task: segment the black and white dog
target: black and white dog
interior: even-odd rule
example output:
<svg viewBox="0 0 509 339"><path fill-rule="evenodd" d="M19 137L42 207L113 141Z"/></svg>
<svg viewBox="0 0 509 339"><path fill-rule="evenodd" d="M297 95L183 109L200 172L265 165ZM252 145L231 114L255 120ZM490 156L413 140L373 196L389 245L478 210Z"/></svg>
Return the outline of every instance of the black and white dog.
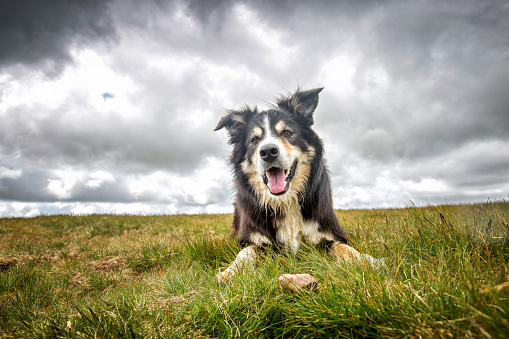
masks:
<svg viewBox="0 0 509 339"><path fill-rule="evenodd" d="M231 278L247 264L254 264L257 254L257 249L272 245L284 245L292 251L296 253L302 241L306 240L315 245L324 242L332 254L337 258L348 260L366 259L373 264L377 261L368 255L363 255L348 245L347 235L341 226L333 209L330 180L323 156L324 151L322 141L312 128L314 122L313 117L322 88L305 91L297 90L292 96L280 97L273 108L260 112L255 108L245 107L239 110L230 110L219 122L215 130L226 128L230 136L229 142L234 146L231 158L235 178L236 198L232 230L232 235L237 236L243 248L233 263L217 276L220 281L225 281Z"/></svg>

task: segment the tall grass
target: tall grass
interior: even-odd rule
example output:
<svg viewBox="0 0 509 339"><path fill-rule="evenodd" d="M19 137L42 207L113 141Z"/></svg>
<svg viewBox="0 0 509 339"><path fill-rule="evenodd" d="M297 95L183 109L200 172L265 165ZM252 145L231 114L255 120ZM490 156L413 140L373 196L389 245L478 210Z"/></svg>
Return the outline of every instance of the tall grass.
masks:
<svg viewBox="0 0 509 339"><path fill-rule="evenodd" d="M268 252L264 253L253 271L242 272L231 284L219 285L215 280L215 274L233 260L240 248L228 235L232 215L126 216L101 215L79 216L42 216L34 218L0 218L0 333L3 337L122 338L197 338L263 337L267 338L362 337L490 337L495 338L506 337L509 332L509 202L494 202L481 204L433 206L393 209L337 211L338 217L349 234L353 246L362 252L385 259L385 266L378 268L357 264L338 263L318 249L305 245L297 256ZM279 286L277 278L282 273L310 273L319 280L318 290L296 294L286 293Z"/></svg>

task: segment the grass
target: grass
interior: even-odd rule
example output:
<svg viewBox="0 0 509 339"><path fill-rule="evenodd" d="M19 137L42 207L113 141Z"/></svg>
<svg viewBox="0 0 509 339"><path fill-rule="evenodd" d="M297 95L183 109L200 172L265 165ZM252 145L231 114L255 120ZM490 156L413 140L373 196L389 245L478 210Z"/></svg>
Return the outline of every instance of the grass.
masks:
<svg viewBox="0 0 509 339"><path fill-rule="evenodd" d="M415 207L393 209L337 211L337 215L350 236L352 245L360 251L385 260L385 267L377 269L359 264L341 264L314 248L305 245L298 256L265 253L254 271L242 273L232 284L220 285L215 281L215 274L233 260L240 247L227 236L232 215L124 216L106 215L72 216L65 215L0 219L0 337L81 338L228 338L232 337L255 338L407 337L416 338L475 337L502 338L509 334L509 203L503 201L480 204ZM282 273L310 273L320 281L317 291L289 295L280 289L277 278Z"/></svg>

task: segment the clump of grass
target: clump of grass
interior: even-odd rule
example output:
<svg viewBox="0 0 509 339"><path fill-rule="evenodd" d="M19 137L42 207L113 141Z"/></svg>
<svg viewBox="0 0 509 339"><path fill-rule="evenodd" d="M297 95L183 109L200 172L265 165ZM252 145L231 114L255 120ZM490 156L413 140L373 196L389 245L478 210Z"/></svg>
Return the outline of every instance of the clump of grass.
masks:
<svg viewBox="0 0 509 339"><path fill-rule="evenodd" d="M7 337L110 337L114 338L157 337L278 338L317 337L504 337L509 331L509 225L509 202L493 202L483 204L432 206L391 209L337 211L337 215L349 234L352 245L362 252L385 260L385 266L377 268L359 264L338 263L319 249L305 245L297 256L268 252L263 254L254 271L246 270L230 284L219 285L214 276L232 261L239 250L237 243L227 237L232 215L126 216L102 215L78 216L43 216L29 219L19 218L0 218L0 335ZM318 290L295 294L285 293L279 286L277 277L284 273L310 273L319 280Z"/></svg>

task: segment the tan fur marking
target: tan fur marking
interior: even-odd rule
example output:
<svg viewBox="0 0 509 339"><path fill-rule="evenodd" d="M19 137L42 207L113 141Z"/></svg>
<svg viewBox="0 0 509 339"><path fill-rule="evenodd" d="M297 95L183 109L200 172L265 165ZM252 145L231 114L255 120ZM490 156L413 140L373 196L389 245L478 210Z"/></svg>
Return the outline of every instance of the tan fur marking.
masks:
<svg viewBox="0 0 509 339"><path fill-rule="evenodd" d="M253 156L251 164L249 164L247 160L241 163L242 170L248 177L248 179L251 185L257 193L260 192L269 191L267 187L263 182L262 179L258 173L256 172L254 163L256 155L256 151Z"/></svg>
<svg viewBox="0 0 509 339"><path fill-rule="evenodd" d="M332 254L339 260L351 261L352 260L357 260L361 259L361 256L359 252L353 248L348 245L337 242L336 242L332 245L331 250Z"/></svg>
<svg viewBox="0 0 509 339"><path fill-rule="evenodd" d="M334 257L339 261L354 262L361 262L365 264L371 265L372 267L379 268L385 265L384 260L378 260L374 258L368 254L362 254L353 248L348 245L337 242L334 242L331 248L331 252Z"/></svg>
<svg viewBox="0 0 509 339"><path fill-rule="evenodd" d="M253 128L253 132L252 136L261 137L263 134L263 130L259 127L257 126Z"/></svg>
<svg viewBox="0 0 509 339"><path fill-rule="evenodd" d="M281 134L284 129L285 131L286 125L284 122L285 121L280 121L275 125L275 129L278 135L280 135Z"/></svg>
<svg viewBox="0 0 509 339"><path fill-rule="evenodd" d="M295 147L286 140L285 139L281 139L281 142L286 151L291 154L294 150L295 152Z"/></svg>

